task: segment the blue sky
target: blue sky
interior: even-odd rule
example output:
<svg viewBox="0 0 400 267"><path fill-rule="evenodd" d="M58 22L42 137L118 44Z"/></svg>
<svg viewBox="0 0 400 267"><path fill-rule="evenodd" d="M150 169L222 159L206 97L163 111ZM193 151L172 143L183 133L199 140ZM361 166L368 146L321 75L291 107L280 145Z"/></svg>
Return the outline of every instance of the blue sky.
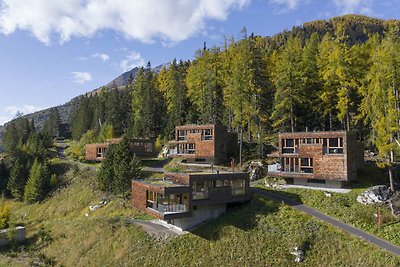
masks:
<svg viewBox="0 0 400 267"><path fill-rule="evenodd" d="M207 42L208 46L222 45L225 35L238 37L243 26L257 35L272 35L308 21L328 18L349 13L362 14L384 19L400 19L400 0L222 0L67 0L0 0L0 125L13 118L17 111L27 113L64 103L76 96L104 85L125 71L144 64L151 60L153 66L168 62L174 58L181 59L192 59L196 50L203 46L203 42Z"/></svg>

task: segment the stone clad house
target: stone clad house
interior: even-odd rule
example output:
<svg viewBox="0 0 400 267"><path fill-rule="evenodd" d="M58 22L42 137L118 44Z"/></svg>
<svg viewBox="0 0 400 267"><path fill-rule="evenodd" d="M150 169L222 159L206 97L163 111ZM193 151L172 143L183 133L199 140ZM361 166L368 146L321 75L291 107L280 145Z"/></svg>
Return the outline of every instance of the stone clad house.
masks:
<svg viewBox="0 0 400 267"><path fill-rule="evenodd" d="M364 151L362 143L357 140L355 133L346 131L332 131L328 132L309 132L283 133L279 134L279 145L278 152L279 164L269 166L268 175L272 176L285 178L290 183L297 185L314 185L328 187L341 187L346 183L356 179L357 177L357 170L364 162Z"/></svg>
<svg viewBox="0 0 400 267"><path fill-rule="evenodd" d="M248 173L230 173L165 173L164 179L154 180L132 180L132 194L131 196L132 206L168 223L172 224L184 230L189 229L198 224L208 219L218 217L221 213L225 212L229 204L244 202L250 200L249 183L249 178Z"/></svg>
<svg viewBox="0 0 400 267"><path fill-rule="evenodd" d="M101 143L87 144L85 147L85 157L87 161L103 161L105 153L108 147L113 144L118 144L123 140L120 138L114 138L112 139L108 139L106 143ZM131 142L131 148L138 157L142 157L153 156L155 153L154 141L147 139L132 139Z"/></svg>
<svg viewBox="0 0 400 267"><path fill-rule="evenodd" d="M211 124L206 125L192 125L176 126L175 131L175 139L169 142L169 157L174 158L183 158L188 160L186 161L201 162L212 162L216 163L225 162L233 155L237 143L237 139L235 134L228 132L226 126Z"/></svg>

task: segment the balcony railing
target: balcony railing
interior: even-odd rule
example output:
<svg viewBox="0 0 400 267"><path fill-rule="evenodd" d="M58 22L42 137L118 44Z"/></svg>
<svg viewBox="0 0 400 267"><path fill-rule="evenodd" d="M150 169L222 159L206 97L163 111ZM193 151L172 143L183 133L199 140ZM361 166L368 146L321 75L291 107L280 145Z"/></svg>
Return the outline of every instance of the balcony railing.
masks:
<svg viewBox="0 0 400 267"><path fill-rule="evenodd" d="M282 148L282 154L298 154L299 152L299 151L298 147L294 147L296 148Z"/></svg>
<svg viewBox="0 0 400 267"><path fill-rule="evenodd" d="M186 205L182 204L172 204L166 205L160 204L156 205L156 203L151 202L147 202L147 207L155 210L159 212L164 214L179 213L183 213L188 211L188 207Z"/></svg>
<svg viewBox="0 0 400 267"><path fill-rule="evenodd" d="M182 155L195 154L195 149L170 149L169 152L169 154L174 155Z"/></svg>

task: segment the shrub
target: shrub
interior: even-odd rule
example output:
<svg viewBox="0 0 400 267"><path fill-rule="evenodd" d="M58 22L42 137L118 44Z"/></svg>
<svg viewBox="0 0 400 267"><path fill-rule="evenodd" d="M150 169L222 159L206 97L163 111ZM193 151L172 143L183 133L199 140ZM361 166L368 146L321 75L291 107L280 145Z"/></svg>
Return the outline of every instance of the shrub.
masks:
<svg viewBox="0 0 400 267"><path fill-rule="evenodd" d="M11 212L10 208L8 204L3 202L3 203L0 204L0 229L3 229L8 228L9 224L9 223Z"/></svg>

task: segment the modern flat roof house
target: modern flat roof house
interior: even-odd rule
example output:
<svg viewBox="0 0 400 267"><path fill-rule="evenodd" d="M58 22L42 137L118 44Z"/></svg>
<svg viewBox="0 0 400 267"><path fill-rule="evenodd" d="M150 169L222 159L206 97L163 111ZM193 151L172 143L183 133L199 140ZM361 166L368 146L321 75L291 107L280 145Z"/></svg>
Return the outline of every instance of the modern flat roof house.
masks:
<svg viewBox="0 0 400 267"><path fill-rule="evenodd" d="M357 178L357 170L364 162L364 151L362 143L357 140L355 133L346 131L331 131L329 132L311 132L283 133L279 134L279 147L278 152L279 164L269 166L268 175L278 177L284 178L296 185L312 185L328 187L341 187L345 183L353 180Z"/></svg>
<svg viewBox="0 0 400 267"><path fill-rule="evenodd" d="M113 144L118 144L123 140L120 138L114 138L112 139L108 139L106 143L101 143L87 144L85 147L85 157L87 161L103 161L105 153L108 147ZM133 151L138 157L142 157L153 156L155 152L154 141L147 139L131 139L131 147Z"/></svg>
<svg viewBox="0 0 400 267"><path fill-rule="evenodd" d="M149 214L185 230L189 229L198 224L208 219L218 217L221 213L225 212L229 203L240 203L250 200L249 185L249 177L248 173L165 173L165 177L161 179L143 180L132 180L132 194L131 196L132 206Z"/></svg>
<svg viewBox="0 0 400 267"><path fill-rule="evenodd" d="M174 158L184 158L189 161L206 162L213 162L218 163L227 161L230 154L232 155L236 146L236 135L228 132L226 126L211 124L206 125L192 125L176 126L175 131L175 139L169 142L169 157Z"/></svg>

